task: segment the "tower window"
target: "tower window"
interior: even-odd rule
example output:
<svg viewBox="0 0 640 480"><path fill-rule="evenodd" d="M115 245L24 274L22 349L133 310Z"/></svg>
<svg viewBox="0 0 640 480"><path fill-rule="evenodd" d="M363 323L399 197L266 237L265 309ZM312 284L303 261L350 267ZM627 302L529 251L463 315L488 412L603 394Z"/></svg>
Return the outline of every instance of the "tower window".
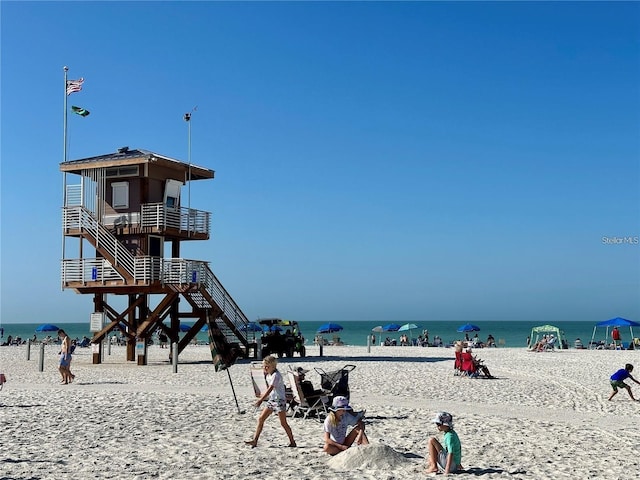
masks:
<svg viewBox="0 0 640 480"><path fill-rule="evenodd" d="M113 182L112 185L112 207L115 209L125 209L129 207L129 182Z"/></svg>

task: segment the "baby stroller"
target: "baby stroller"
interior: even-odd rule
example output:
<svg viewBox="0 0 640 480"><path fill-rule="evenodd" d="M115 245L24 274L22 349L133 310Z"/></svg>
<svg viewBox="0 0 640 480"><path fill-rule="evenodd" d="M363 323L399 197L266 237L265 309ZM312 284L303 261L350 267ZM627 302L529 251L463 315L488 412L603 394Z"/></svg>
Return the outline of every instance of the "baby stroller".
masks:
<svg viewBox="0 0 640 480"><path fill-rule="evenodd" d="M336 396L344 396L348 399L350 395L349 386L349 373L357 367L354 365L347 364L339 370L327 372L321 368L315 368L315 371L320 375L321 383L321 388L326 391L330 401Z"/></svg>

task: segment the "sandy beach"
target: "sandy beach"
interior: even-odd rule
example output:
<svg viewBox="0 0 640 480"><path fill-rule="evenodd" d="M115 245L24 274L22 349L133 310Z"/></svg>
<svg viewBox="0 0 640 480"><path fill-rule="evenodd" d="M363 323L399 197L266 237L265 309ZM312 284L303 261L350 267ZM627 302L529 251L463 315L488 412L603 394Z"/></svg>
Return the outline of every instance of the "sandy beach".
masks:
<svg viewBox="0 0 640 480"><path fill-rule="evenodd" d="M258 447L252 450L242 442L252 437L257 415L247 360L229 369L241 411L236 406L226 372L214 372L207 346L193 346L183 351L176 374L167 358L168 350L150 347L148 366L126 362L123 347L115 347L102 365L91 365L90 349L77 350L71 367L77 378L72 385L60 385L56 346L47 346L43 372L39 372L39 347L31 347L31 359L26 361L26 347L0 347L0 369L9 380L0 394L0 479L106 478L115 479L180 478L201 479L404 479L433 477L424 473L427 438L437 432L430 420L439 409L452 413L462 443L464 471L455 478L580 479L636 479L640 470L640 402L632 402L624 390L609 403L609 376L626 363L634 363L636 378L640 377L640 351L598 351L576 350L534 353L521 349L484 349L474 352L487 363L497 380L454 377L452 348L379 347L325 347L323 357L318 357L317 347L309 347L309 358L281 359L279 370L300 366L311 369L308 378L319 385L314 366L329 371L351 364L357 366L350 374L351 403L356 410L367 409L367 430L372 446L353 448L332 458L322 452L322 425L315 419L289 418L298 448L287 448L287 437L275 418L268 419ZM627 380L639 399L640 386Z"/></svg>

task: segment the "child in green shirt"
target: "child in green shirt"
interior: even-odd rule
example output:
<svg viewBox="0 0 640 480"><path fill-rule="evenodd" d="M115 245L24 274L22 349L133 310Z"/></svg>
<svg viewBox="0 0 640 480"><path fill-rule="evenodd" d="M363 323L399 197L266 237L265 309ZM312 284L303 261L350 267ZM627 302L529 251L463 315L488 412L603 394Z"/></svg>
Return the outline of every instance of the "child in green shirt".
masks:
<svg viewBox="0 0 640 480"><path fill-rule="evenodd" d="M437 425L438 430L444 432L443 440L444 446L434 437L429 438L428 445L429 457L426 473L433 473L441 471L446 474L458 471L463 469L461 462L461 444L458 435L453 429L453 422L452 415L446 412L439 412L431 422Z"/></svg>

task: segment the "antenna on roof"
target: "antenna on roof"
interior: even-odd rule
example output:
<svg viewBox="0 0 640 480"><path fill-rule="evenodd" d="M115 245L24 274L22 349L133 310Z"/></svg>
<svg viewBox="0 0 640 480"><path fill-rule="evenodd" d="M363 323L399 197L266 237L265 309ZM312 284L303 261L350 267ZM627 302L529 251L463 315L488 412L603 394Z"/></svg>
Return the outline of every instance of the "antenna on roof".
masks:
<svg viewBox="0 0 640 480"><path fill-rule="evenodd" d="M191 121L192 113L197 110L197 105L189 112L184 114L183 119L187 122L188 126L188 207L190 211L190 200L191 194L190 196L191 184Z"/></svg>

